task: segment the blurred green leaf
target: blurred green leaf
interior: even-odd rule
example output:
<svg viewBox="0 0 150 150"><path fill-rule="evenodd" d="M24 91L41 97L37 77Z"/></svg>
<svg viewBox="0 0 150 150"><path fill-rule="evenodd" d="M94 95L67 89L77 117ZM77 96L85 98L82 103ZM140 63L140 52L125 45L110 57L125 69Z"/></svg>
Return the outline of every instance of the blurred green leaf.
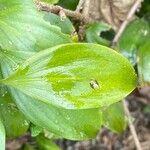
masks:
<svg viewBox="0 0 150 150"><path fill-rule="evenodd" d="M145 85L150 85L150 33L149 36L147 38L139 48L138 55L138 69L139 81L140 85L144 86Z"/></svg>
<svg viewBox="0 0 150 150"><path fill-rule="evenodd" d="M150 113L150 104L149 104L145 106L144 109L144 113Z"/></svg>
<svg viewBox="0 0 150 150"><path fill-rule="evenodd" d="M140 45L144 43L145 39L146 39L148 34L150 34L150 29L148 23L148 22L143 19L138 19L133 21L127 26L127 27L123 33L123 34L120 39L118 43L118 48L121 53L130 60L130 62L134 65L136 64L138 59L137 56L137 50L139 49Z"/></svg>
<svg viewBox="0 0 150 150"><path fill-rule="evenodd" d="M58 4L56 5L59 5L63 7L64 8L72 10L75 10L77 5L78 5L79 0L59 0Z"/></svg>
<svg viewBox="0 0 150 150"><path fill-rule="evenodd" d="M142 17L146 15L144 14L150 13L150 1L149 0L145 0L141 3L142 5L142 7L141 7L139 12L138 13L137 12L138 16Z"/></svg>
<svg viewBox="0 0 150 150"><path fill-rule="evenodd" d="M110 105L118 101L123 98L127 95L135 88L136 84L136 76L134 70L128 60L117 53L113 50L103 46L92 44L67 44L60 46L54 47L41 52L29 59L13 74L7 79L2 81L3 83L16 89L22 92L31 97L39 100L56 106L62 108L77 109L96 108Z"/></svg>
<svg viewBox="0 0 150 150"><path fill-rule="evenodd" d="M5 150L5 129L3 124L0 118L0 148L1 150Z"/></svg>
<svg viewBox="0 0 150 150"><path fill-rule="evenodd" d="M41 135L36 137L36 141L38 149L39 150L60 150L60 149L52 140L48 139L45 137Z"/></svg>
<svg viewBox="0 0 150 150"><path fill-rule="evenodd" d="M123 106L121 102L119 102L114 104L113 104L103 111L103 125L113 131L119 133L121 133L126 129L127 125L127 120L125 116Z"/></svg>
<svg viewBox="0 0 150 150"><path fill-rule="evenodd" d="M31 146L32 145L27 144L26 144L19 150L37 150L35 149Z"/></svg>
<svg viewBox="0 0 150 150"><path fill-rule="evenodd" d="M90 24L86 30L86 42L91 43L95 43L99 44L106 45L108 46L110 43L111 42L107 40L102 37L101 38L101 33L105 31L109 31L111 28L110 26L102 22L98 23L100 22L97 22Z"/></svg>
<svg viewBox="0 0 150 150"><path fill-rule="evenodd" d="M67 17L66 19L62 21L60 17L61 16L59 16L55 14L49 13L45 13L44 18L44 20L50 22L51 25L55 25L61 28L61 31L66 34L70 34L70 35L74 33L75 31L75 27L74 29L73 25L69 19Z"/></svg>
<svg viewBox="0 0 150 150"><path fill-rule="evenodd" d="M31 136L34 137L40 134L43 130L44 129L40 127L33 124L32 123L30 128L31 132Z"/></svg>

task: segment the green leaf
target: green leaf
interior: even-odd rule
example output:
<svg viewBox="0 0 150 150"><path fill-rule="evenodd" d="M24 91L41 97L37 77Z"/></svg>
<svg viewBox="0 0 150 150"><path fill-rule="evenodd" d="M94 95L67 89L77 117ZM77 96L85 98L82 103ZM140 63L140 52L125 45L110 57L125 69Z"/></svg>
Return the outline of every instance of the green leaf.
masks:
<svg viewBox="0 0 150 150"><path fill-rule="evenodd" d="M127 125L127 120L125 116L124 111L122 104L123 103L118 102L118 103L113 104L105 109L103 112L103 125L110 129L111 130L118 133L121 133L126 129Z"/></svg>
<svg viewBox="0 0 150 150"><path fill-rule="evenodd" d="M11 89L12 95L13 95L18 106L26 116L28 118L36 125L46 129L55 134L61 137L74 140L82 140L92 138L94 138L99 129L101 125L101 117L102 119L101 113L99 109L88 109L80 110L66 109L60 108L40 100L32 98L24 94L23 93L13 89Z"/></svg>
<svg viewBox="0 0 150 150"><path fill-rule="evenodd" d="M12 138L20 136L24 134L25 134L29 127L29 122L21 112L17 109L16 105L12 102L11 97L8 92L6 94L7 90L4 95L1 97L0 98L0 117L5 127L7 138Z"/></svg>
<svg viewBox="0 0 150 150"><path fill-rule="evenodd" d="M140 85L144 86L145 85L150 85L150 33L149 35L142 45L139 47L138 56L139 60L138 61L138 69L139 81Z"/></svg>
<svg viewBox="0 0 150 150"><path fill-rule="evenodd" d="M0 117L2 121L6 131L6 134L7 138L12 138L20 136L24 134L25 134L29 127L29 122L22 113L18 110L16 105L15 104L12 100L12 98L9 93L6 87L1 85L0 86ZM0 72L0 79L2 79L2 75Z"/></svg>
<svg viewBox="0 0 150 150"><path fill-rule="evenodd" d="M58 3L59 0L41 0L50 4L54 4Z"/></svg>
<svg viewBox="0 0 150 150"><path fill-rule="evenodd" d="M40 127L33 124L32 123L30 128L32 137L34 137L40 134L43 130L44 129Z"/></svg>
<svg viewBox="0 0 150 150"><path fill-rule="evenodd" d="M63 6L61 7L65 8L72 10L75 10L77 5L79 1L80 0L59 0L58 4L56 5Z"/></svg>
<svg viewBox="0 0 150 150"><path fill-rule="evenodd" d="M41 135L39 136L37 136L36 139L36 143L39 150L60 150L60 149L53 141L48 139L45 137Z"/></svg>
<svg viewBox="0 0 150 150"><path fill-rule="evenodd" d="M78 109L96 108L110 105L120 100L130 93L136 86L136 76L134 70L128 60L117 53L115 51L103 46L92 44L68 44L64 45L58 46L46 50L39 53L35 55L30 59L29 59L13 74L9 78L2 81L5 84L15 88L16 89L31 97L39 100L56 106L61 108Z"/></svg>
<svg viewBox="0 0 150 150"><path fill-rule="evenodd" d="M102 22L101 23L97 22L96 23L90 24L87 29L86 32L86 41L89 43L94 43L106 45L108 46L110 43L111 42L101 37L101 32L107 31L111 29L112 28L108 25Z"/></svg>
<svg viewBox="0 0 150 150"><path fill-rule="evenodd" d="M24 147L19 150L35 150L31 145L27 144L26 144L23 146Z"/></svg>
<svg viewBox="0 0 150 150"><path fill-rule="evenodd" d="M143 19L139 19L132 21L127 27L123 33L123 34L120 39L118 43L118 48L121 53L130 60L130 62L134 65L136 64L138 60L137 55L137 50L139 49L140 45L144 43L145 39L146 39L148 34L150 33L150 29L148 23L149 22L147 22Z"/></svg>
<svg viewBox="0 0 150 150"><path fill-rule="evenodd" d="M50 22L51 25L55 25L61 28L61 31L66 34L70 34L70 35L74 33L75 32L75 28L74 28L72 23L71 22L68 18L64 18L66 19L62 21L60 17L60 16L57 15L52 13L45 13L44 18L44 20Z"/></svg>
<svg viewBox="0 0 150 150"><path fill-rule="evenodd" d="M8 85L17 105L24 114L36 125L46 129L55 134L62 137L74 140L81 140L91 138L93 138L101 125L102 114L99 107L107 106L121 99L133 90L136 85L136 78L134 70L128 60L109 48L103 46L92 44L67 44L65 45L57 46L38 53L30 59L27 60L23 65L19 67L17 71L8 78L0 81L1 82Z"/></svg>
<svg viewBox="0 0 150 150"><path fill-rule="evenodd" d="M139 17L146 15L144 14L150 13L150 1L148 0L144 0L142 3L142 7L140 8L140 12L137 12L138 16L141 16Z"/></svg>
<svg viewBox="0 0 150 150"><path fill-rule="evenodd" d="M11 73L9 72L13 72L16 67L25 60L34 54L34 53L50 47L64 43L66 43L71 42L70 37L60 32L59 28L56 27L49 24L45 21L44 20L42 15L40 15L34 4L32 0L22 0L24 1L18 0L0 0L0 50L0 58L2 61L0 62L2 71L4 77L6 77Z"/></svg>
<svg viewBox="0 0 150 150"><path fill-rule="evenodd" d="M0 146L1 150L5 150L5 129L1 120L0 118Z"/></svg>

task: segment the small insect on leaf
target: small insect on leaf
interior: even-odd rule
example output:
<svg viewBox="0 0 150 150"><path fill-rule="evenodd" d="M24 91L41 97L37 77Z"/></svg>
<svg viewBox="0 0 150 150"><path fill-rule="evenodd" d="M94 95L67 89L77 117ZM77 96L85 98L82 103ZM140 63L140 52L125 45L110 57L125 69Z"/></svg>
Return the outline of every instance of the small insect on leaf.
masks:
<svg viewBox="0 0 150 150"><path fill-rule="evenodd" d="M97 80L91 80L90 83L91 88L95 89L95 90L100 88L99 84Z"/></svg>

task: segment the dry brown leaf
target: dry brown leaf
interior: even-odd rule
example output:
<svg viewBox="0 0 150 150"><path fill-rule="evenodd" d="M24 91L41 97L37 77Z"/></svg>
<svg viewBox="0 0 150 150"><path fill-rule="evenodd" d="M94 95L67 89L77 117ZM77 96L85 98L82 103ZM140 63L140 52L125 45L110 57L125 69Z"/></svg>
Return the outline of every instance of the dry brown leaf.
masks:
<svg viewBox="0 0 150 150"><path fill-rule="evenodd" d="M103 21L109 24L116 30L125 19L129 11L136 0L91 0L90 3L89 16L89 20L92 21Z"/></svg>

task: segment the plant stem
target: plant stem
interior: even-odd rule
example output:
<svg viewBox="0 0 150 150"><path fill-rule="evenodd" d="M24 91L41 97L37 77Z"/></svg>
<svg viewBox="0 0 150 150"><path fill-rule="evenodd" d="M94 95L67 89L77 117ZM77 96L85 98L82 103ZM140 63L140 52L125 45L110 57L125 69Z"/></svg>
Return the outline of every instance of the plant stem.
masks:
<svg viewBox="0 0 150 150"><path fill-rule="evenodd" d="M134 140L136 148L138 149L136 150L142 150L140 143L138 139L138 138L134 125L132 124L131 115L128 108L126 103L124 99L123 101L123 105L125 113L128 119L129 127Z"/></svg>
<svg viewBox="0 0 150 150"><path fill-rule="evenodd" d="M84 17L83 16L80 12L68 10L69 9L65 9L59 6L55 5L49 5L46 3L38 1L36 1L37 8L41 11L51 12L52 13L59 14L61 10L62 11L66 14L64 15L71 17L75 20L77 20L84 21Z"/></svg>

